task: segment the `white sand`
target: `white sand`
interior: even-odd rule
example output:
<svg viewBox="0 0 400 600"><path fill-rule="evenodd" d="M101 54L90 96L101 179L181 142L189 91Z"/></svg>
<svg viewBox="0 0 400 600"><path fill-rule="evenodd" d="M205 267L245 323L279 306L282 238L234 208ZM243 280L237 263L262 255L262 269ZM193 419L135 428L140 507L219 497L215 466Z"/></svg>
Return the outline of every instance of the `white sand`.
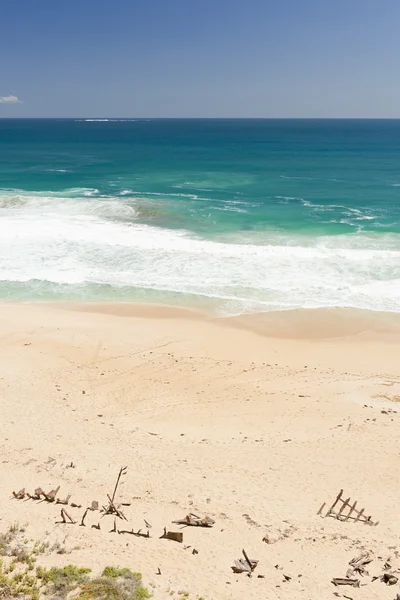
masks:
<svg viewBox="0 0 400 600"><path fill-rule="evenodd" d="M338 327L325 315L279 315L274 323L254 317L222 323L180 310L122 306L71 307L16 305L2 305L0 325L0 482L0 531L14 521L28 523L27 537L65 540L70 554L41 557L44 564L90 566L97 572L109 564L129 567L142 573L145 585L154 586L154 599L177 598L179 590L211 600L278 598L317 600L333 597L333 592L361 599L394 599L397 590L366 577L360 589L333 587L331 578L345 576L349 560L366 548L374 555L369 574L381 575L384 561L390 556L395 567L400 567L396 554L399 544L400 333L387 324L368 333L365 320L342 319ZM58 525L60 506L12 500L11 490L43 488L48 491L60 484L60 498L72 493L72 500L85 506L95 499L105 503L120 466L129 466L118 497L132 504L126 511L129 522L120 528L145 529L143 518L152 523L151 539L109 533L114 519L101 518L101 532L89 526L99 521L99 513L89 513L86 527ZM321 518L316 514L323 501L332 501L340 487L380 524L376 527ZM210 515L217 522L212 529L185 528L183 545L158 538L164 528L178 530L170 521L191 512ZM260 562L252 578L233 574L230 567L243 549ZM68 512L79 520L84 510L69 508ZM257 334L254 330L267 331L278 337ZM267 533L272 543L262 542Z"/></svg>

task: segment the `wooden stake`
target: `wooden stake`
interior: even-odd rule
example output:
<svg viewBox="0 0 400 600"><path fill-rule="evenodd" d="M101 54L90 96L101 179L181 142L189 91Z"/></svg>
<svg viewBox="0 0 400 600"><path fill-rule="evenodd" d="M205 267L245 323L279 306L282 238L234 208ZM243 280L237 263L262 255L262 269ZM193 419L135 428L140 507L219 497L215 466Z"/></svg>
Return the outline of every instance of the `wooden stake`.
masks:
<svg viewBox="0 0 400 600"><path fill-rule="evenodd" d="M58 486L55 490L51 490L48 494L44 493L45 499L49 502L54 502L60 488L60 486Z"/></svg>
<svg viewBox="0 0 400 600"><path fill-rule="evenodd" d="M87 514L89 510L89 508L86 508L86 509L82 517L81 521L80 526L84 526L84 527L86 526L84 522Z"/></svg>
<svg viewBox="0 0 400 600"><path fill-rule="evenodd" d="M350 510L346 518L345 517L345 521L348 521L351 515L355 509L356 505L357 505L357 501L355 501L350 509Z"/></svg>
<svg viewBox="0 0 400 600"><path fill-rule="evenodd" d="M364 508L362 509L360 510L362 511L359 511L356 520L355 518L355 522L359 521L363 515L363 514L365 510Z"/></svg>
<svg viewBox="0 0 400 600"><path fill-rule="evenodd" d="M246 561L248 564L250 568L250 571L253 571L254 566L253 565L249 558L248 557L244 549L243 548L242 552L244 556Z"/></svg>
<svg viewBox="0 0 400 600"><path fill-rule="evenodd" d="M56 500L56 504L68 505L69 501L71 497L71 495L69 495L63 500L62 500L58 498Z"/></svg>
<svg viewBox="0 0 400 600"><path fill-rule="evenodd" d="M115 486L113 494L111 500L111 504L113 504L121 476L124 474L126 474L127 468L128 467L122 467L119 472Z"/></svg>
<svg viewBox="0 0 400 600"><path fill-rule="evenodd" d="M339 519L346 507L349 506L350 497L345 501L344 501L342 506L337 514L337 518Z"/></svg>
<svg viewBox="0 0 400 600"><path fill-rule="evenodd" d="M334 508L341 498L343 493L343 489L341 489L339 493L331 507L328 512L326 516L327 516L332 512Z"/></svg>
<svg viewBox="0 0 400 600"><path fill-rule="evenodd" d="M63 520L63 523L67 524L74 524L77 522L72 519L72 517L64 510L66 509L61 509L61 516ZM69 521L69 523L68 522L66 519L70 520Z"/></svg>

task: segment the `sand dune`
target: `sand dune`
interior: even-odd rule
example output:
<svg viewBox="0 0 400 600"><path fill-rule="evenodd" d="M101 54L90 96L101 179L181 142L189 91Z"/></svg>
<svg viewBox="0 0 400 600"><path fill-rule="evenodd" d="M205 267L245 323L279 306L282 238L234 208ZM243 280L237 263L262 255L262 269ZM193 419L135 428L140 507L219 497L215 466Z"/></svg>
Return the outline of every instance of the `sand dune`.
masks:
<svg viewBox="0 0 400 600"><path fill-rule="evenodd" d="M179 597L178 591L209 600L280 598L322 599L336 592L355 598L394 599L396 590L366 576L360 589L333 587L331 578L345 576L349 560L366 549L374 555L369 574L380 575L387 557L399 568L399 491L400 378L398 364L400 337L396 328L340 328L338 336L307 336L307 328L271 337L257 333L257 318L219 322L199 314L159 308L115 306L2 305L0 328L0 440L0 529L6 529L12 521L26 522L28 538L61 540L71 553L41 557L42 564L80 564L99 571L107 564L126 566L140 572L157 599ZM120 489L120 499L127 502L128 528L145 529L144 518L152 524L151 539L109 533L114 519L103 517L100 531L89 527L99 521L99 513L89 513L86 527L58 525L60 506L13 500L11 490L60 487L60 497L72 494L71 500L84 506L96 499L105 503L118 471L123 464L129 467ZM321 502L333 500L340 487L380 523L377 527L317 517ZM183 545L159 538L165 526L177 530L170 522L190 512L210 515L216 522L212 529L185 528ZM260 562L252 578L232 573L233 560L239 558L243 548ZM71 508L67 512L79 519L83 510Z"/></svg>

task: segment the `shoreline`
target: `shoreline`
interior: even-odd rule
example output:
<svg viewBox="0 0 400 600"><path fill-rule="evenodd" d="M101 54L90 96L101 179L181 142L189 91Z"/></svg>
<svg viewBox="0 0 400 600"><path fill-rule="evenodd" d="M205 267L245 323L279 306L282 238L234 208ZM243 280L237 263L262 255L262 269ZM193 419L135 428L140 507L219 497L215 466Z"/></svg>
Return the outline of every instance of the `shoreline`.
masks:
<svg viewBox="0 0 400 600"><path fill-rule="evenodd" d="M307 309L301 308L249 313L233 316L219 316L210 310L151 303L86 301L80 302L34 302L1 302L0 306L14 306L47 307L69 312L109 315L123 318L178 319L210 322L226 327L248 330L267 337L301 339L337 338L358 335L367 335L384 336L395 341L400 341L400 313L384 312L353 308L317 308Z"/></svg>

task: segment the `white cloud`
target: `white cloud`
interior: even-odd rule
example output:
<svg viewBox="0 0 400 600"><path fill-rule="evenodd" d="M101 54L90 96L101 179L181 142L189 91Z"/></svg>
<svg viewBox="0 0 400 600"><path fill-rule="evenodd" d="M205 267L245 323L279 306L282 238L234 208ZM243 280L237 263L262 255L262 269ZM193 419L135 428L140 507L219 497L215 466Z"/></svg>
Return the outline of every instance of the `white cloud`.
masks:
<svg viewBox="0 0 400 600"><path fill-rule="evenodd" d="M16 96L11 95L7 96L0 96L0 104L20 104L23 102Z"/></svg>

